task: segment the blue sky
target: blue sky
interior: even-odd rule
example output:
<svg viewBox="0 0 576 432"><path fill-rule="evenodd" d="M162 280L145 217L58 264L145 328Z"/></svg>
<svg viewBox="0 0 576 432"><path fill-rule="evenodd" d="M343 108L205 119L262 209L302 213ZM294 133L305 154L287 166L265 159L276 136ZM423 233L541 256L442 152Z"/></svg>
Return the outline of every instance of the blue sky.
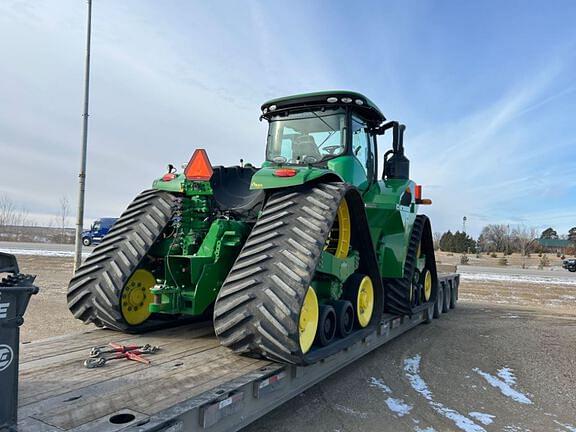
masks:
<svg viewBox="0 0 576 432"><path fill-rule="evenodd" d="M167 163L185 163L196 146L206 148L214 164L235 164L241 157L259 164L264 156L265 124L258 121L259 105L267 99L288 94L327 89L349 89L362 92L376 102L388 117L407 124L406 146L414 177L435 204L427 210L437 231L460 228L462 216L467 216L469 230L476 235L485 223L522 224L541 227L552 225L561 233L576 224L576 2L570 1L533 2L527 1L416 1L404 2L366 1L195 1L93 0L93 43L87 205L87 219L119 214L133 196L162 174ZM3 0L0 6L0 144L2 172L0 191L23 205L42 223L58 213L58 199L65 195L75 202L81 125L83 59L86 3L79 0Z"/></svg>

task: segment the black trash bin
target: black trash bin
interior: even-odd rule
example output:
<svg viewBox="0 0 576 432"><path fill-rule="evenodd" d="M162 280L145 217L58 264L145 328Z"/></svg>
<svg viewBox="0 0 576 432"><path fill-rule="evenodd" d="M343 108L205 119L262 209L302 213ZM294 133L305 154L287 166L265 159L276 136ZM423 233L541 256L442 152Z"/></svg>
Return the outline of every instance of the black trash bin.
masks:
<svg viewBox="0 0 576 432"><path fill-rule="evenodd" d="M0 281L0 407L0 432L16 431L17 423L18 389L19 330L24 321L23 316L28 304L31 295L38 293L38 288L32 285L34 277L19 274L15 258L5 254L0 254L0 273L7 271L14 273ZM8 269L4 264L8 262L13 265Z"/></svg>

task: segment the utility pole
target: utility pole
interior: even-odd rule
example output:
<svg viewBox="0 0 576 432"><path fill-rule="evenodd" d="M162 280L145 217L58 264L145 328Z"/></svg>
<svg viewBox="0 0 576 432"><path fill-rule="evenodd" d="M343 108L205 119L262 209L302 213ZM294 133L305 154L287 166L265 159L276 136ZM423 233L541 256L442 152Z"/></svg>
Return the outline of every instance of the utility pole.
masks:
<svg viewBox="0 0 576 432"><path fill-rule="evenodd" d="M463 218L463 233L466 234L466 224L467 218L465 215Z"/></svg>
<svg viewBox="0 0 576 432"><path fill-rule="evenodd" d="M82 236L84 217L85 187L86 173L87 138L88 130L89 89L90 65L91 29L92 0L87 0L88 5L87 24L86 54L85 63L84 92L84 102L83 117L82 136L81 159L79 178L79 188L77 214L76 226L75 247L74 270L76 271L81 264L82 260Z"/></svg>

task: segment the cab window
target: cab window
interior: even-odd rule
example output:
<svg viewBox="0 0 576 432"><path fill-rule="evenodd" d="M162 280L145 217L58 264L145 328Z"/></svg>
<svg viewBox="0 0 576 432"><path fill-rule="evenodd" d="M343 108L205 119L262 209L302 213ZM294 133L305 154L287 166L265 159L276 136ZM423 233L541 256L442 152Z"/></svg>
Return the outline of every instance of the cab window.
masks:
<svg viewBox="0 0 576 432"><path fill-rule="evenodd" d="M352 151L361 164L366 174L369 181L371 181L372 175L373 156L370 148L371 146L371 140L366 130L366 123L356 117L352 117Z"/></svg>

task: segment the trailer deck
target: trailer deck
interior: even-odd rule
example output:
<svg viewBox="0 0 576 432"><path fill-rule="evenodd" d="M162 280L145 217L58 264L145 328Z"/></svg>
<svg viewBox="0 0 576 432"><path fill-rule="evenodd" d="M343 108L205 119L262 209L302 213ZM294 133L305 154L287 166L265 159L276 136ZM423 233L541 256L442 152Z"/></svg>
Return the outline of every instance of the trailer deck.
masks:
<svg viewBox="0 0 576 432"><path fill-rule="evenodd" d="M376 329L365 333L354 345L313 365L305 367L289 366L268 361L239 356L219 345L210 323L196 323L153 332L143 335L129 335L101 329L34 342L21 345L18 431L116 431L120 430L159 431L219 431L238 430L347 365L390 340L431 318L433 307L409 317L402 317L386 314ZM158 353L147 356L152 362L148 365L125 360L113 360L100 369L86 369L81 364L87 358L91 347L110 343L159 345L161 349ZM456 273L440 276L440 282L445 289L453 289L457 299L459 277Z"/></svg>

